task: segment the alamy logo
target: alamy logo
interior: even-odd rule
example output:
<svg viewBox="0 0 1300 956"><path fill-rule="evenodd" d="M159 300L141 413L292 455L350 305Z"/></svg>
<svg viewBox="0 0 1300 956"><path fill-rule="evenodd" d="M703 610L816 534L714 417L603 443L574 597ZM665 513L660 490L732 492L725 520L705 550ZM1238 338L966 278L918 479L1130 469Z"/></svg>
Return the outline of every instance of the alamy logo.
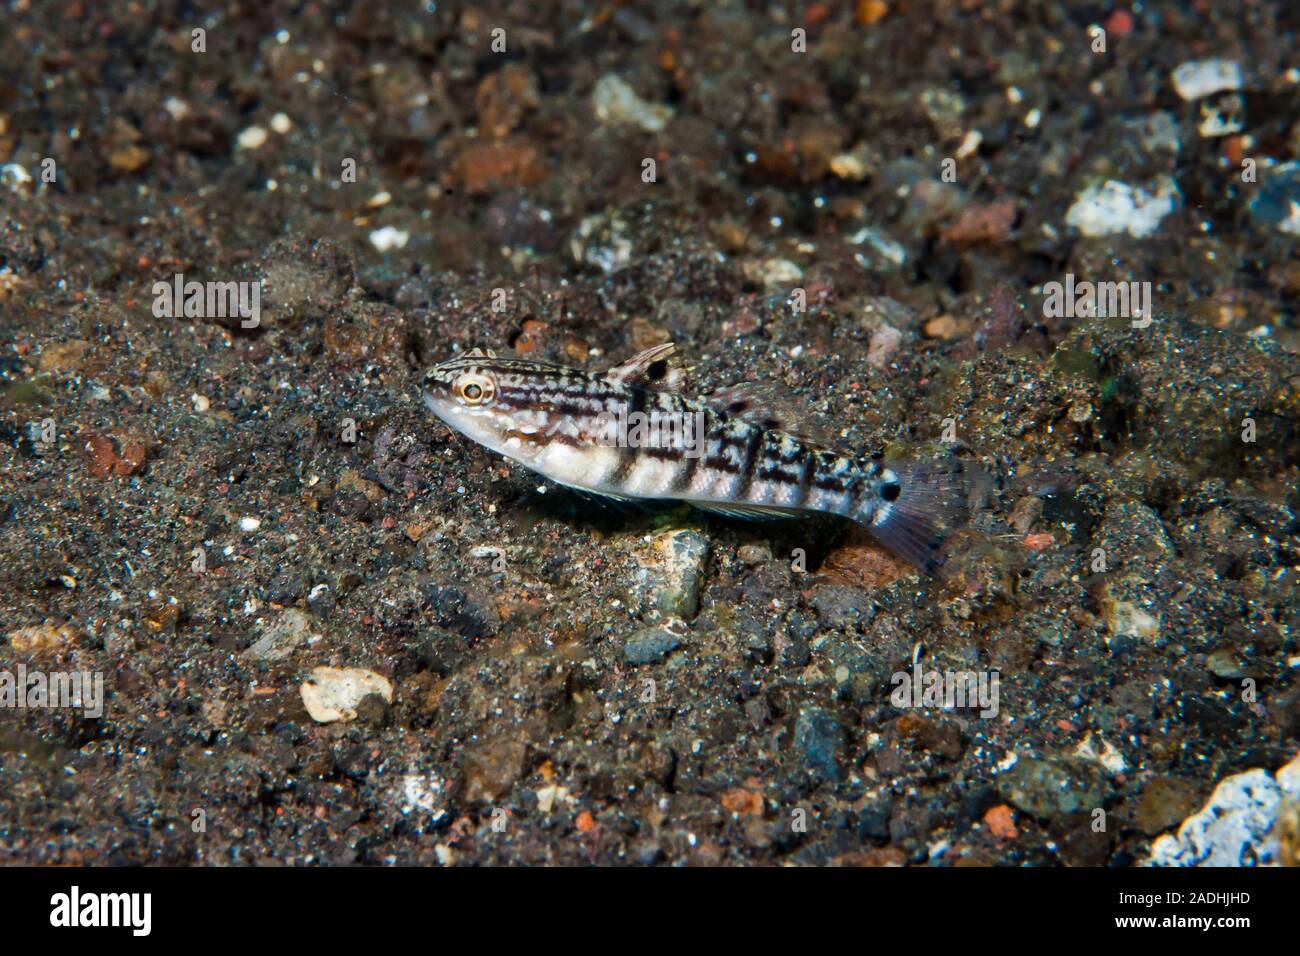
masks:
<svg viewBox="0 0 1300 956"><path fill-rule="evenodd" d="M151 893L81 893L78 886L73 885L69 893L56 893L51 898L50 924L55 927L131 927L135 936L148 936L151 931Z"/></svg>
<svg viewBox="0 0 1300 956"><path fill-rule="evenodd" d="M0 708L17 709L38 709L57 708L80 709L88 718L100 718L103 713L104 698L102 673L29 670L26 665L19 663L14 671L0 670Z"/></svg>
<svg viewBox="0 0 1300 956"><path fill-rule="evenodd" d="M620 407L617 413L603 412L596 417L595 439L599 444L614 447L677 449L686 458L698 458L702 456L706 417L702 411L678 413L662 413L655 409L648 413L638 411L628 412L626 407Z"/></svg>
<svg viewBox="0 0 1300 956"><path fill-rule="evenodd" d="M1107 318L1112 317L1131 318L1133 328L1146 328L1152 321L1152 285L1149 281L1137 282L1076 282L1074 273L1067 273L1064 282L1052 281L1043 285L1044 300L1043 313L1045 318Z"/></svg>
<svg viewBox="0 0 1300 956"><path fill-rule="evenodd" d="M185 281L183 273L176 273L171 282L163 281L155 282L151 288L154 299L152 310L154 316L161 318L240 318L242 328L251 329L260 326L260 303L261 283L254 281Z"/></svg>
<svg viewBox="0 0 1300 956"><path fill-rule="evenodd" d="M952 671L926 670L916 661L911 672L901 671L893 673L891 681L895 686L891 694L891 703L898 708L940 708L952 710L978 707L980 716L984 718L996 717L999 710L1000 671Z"/></svg>

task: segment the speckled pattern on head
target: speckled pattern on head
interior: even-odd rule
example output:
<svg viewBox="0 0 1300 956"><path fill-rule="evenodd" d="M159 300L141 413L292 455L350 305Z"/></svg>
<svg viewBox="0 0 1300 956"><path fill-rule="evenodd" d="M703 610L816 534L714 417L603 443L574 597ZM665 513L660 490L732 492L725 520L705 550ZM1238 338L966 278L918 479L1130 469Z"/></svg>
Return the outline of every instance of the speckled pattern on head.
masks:
<svg viewBox="0 0 1300 956"><path fill-rule="evenodd" d="M684 501L703 509L747 518L827 513L855 520L888 548L931 572L960 496L954 466L935 467L848 457L766 424L772 416L738 413L735 400L711 403L708 397L695 399L655 386L667 382L671 343L646 350L601 374L476 351L431 367L422 381L425 406L456 431L558 483L595 494L623 498ZM639 434L625 425L639 421L662 424ZM615 436L611 423L622 423Z"/></svg>

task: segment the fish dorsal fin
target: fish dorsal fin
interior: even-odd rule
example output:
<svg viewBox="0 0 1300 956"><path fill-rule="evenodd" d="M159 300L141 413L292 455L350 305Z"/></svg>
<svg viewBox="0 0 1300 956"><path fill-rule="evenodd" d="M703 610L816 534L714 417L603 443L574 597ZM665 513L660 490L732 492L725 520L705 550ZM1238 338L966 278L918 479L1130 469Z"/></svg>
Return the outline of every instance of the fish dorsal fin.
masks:
<svg viewBox="0 0 1300 956"><path fill-rule="evenodd" d="M662 390L674 390L682 384L683 372L676 362L674 343L668 342L642 350L621 364L611 367L605 374L607 380L614 384L635 385Z"/></svg>
<svg viewBox="0 0 1300 956"><path fill-rule="evenodd" d="M491 349L486 350L476 347L463 354L463 358L496 358L496 353Z"/></svg>
<svg viewBox="0 0 1300 956"><path fill-rule="evenodd" d="M746 382L720 389L703 398L704 402L717 411L765 429L782 431L813 445L829 447L831 442L823 432L800 411L798 400L783 387L775 384L763 384Z"/></svg>

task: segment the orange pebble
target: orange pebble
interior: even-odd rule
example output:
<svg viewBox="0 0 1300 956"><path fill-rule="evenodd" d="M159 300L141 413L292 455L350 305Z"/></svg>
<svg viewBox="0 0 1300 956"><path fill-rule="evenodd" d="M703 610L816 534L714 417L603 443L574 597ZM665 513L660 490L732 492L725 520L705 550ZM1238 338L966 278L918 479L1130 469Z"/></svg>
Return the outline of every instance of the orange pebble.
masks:
<svg viewBox="0 0 1300 956"><path fill-rule="evenodd" d="M1018 831L1014 823L1013 810L1005 803L989 809L984 816L984 821L994 835L1000 840L1008 840L1015 839L1018 835Z"/></svg>
<svg viewBox="0 0 1300 956"><path fill-rule="evenodd" d="M1028 534L1023 541L1025 546L1035 551L1042 551L1053 546L1055 542L1054 537L1049 533Z"/></svg>

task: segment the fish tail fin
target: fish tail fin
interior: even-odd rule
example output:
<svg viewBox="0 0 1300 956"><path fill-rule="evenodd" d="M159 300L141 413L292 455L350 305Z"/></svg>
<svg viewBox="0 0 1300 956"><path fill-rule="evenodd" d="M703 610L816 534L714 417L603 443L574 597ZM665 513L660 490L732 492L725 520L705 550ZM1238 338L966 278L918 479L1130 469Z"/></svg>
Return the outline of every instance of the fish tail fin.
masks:
<svg viewBox="0 0 1300 956"><path fill-rule="evenodd" d="M971 464L953 459L944 461L898 461L885 464L883 494L873 491L863 497L853 519L866 530L876 542L933 576L943 577L944 546L953 533L968 522L981 482L981 473Z"/></svg>

